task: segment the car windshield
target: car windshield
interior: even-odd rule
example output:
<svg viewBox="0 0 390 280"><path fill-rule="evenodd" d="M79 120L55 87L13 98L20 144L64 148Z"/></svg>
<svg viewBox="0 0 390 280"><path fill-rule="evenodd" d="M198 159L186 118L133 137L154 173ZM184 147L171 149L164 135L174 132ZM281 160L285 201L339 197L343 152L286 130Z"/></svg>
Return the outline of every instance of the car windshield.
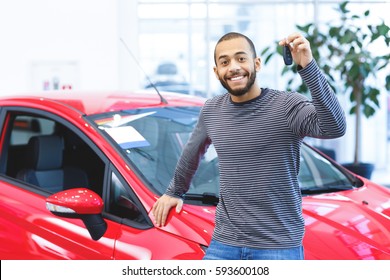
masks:
<svg viewBox="0 0 390 280"><path fill-rule="evenodd" d="M140 109L106 113L89 117L101 130L106 132L111 138L123 151L131 165L152 190L159 194L164 193L172 177L180 155L196 124L201 107L167 107ZM348 189L352 187L351 181L325 158L304 144L302 148L299 178L303 194L315 194ZM214 201L219 195L219 180L218 157L212 144L201 160L199 167L193 179L187 196L194 199L199 198Z"/></svg>

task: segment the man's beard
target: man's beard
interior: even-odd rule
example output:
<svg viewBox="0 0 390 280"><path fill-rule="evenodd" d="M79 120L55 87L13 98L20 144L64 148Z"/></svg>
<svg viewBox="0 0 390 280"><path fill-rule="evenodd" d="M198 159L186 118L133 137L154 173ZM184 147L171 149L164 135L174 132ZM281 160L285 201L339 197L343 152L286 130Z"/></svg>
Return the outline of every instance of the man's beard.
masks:
<svg viewBox="0 0 390 280"><path fill-rule="evenodd" d="M221 85L231 94L238 97L241 96L245 95L248 92L255 82L256 78L256 71L254 71L249 77L249 79L246 85L242 88L241 88L234 90L229 86L225 80L221 79L220 80Z"/></svg>

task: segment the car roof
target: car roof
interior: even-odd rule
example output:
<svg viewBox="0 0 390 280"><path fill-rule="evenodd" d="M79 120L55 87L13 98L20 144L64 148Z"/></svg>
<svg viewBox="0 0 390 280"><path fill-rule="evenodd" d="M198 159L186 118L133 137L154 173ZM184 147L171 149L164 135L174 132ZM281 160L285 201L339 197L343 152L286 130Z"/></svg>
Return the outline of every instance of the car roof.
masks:
<svg viewBox="0 0 390 280"><path fill-rule="evenodd" d="M130 109L173 106L202 106L206 102L204 98L182 94L167 92L160 93L168 103L164 103L156 91L151 90L137 91L88 91L66 90L58 90L56 91L47 91L32 93L15 94L7 96L1 97L0 100L11 102L17 100L31 102L46 102L47 107L54 102L73 108L83 114L88 115Z"/></svg>

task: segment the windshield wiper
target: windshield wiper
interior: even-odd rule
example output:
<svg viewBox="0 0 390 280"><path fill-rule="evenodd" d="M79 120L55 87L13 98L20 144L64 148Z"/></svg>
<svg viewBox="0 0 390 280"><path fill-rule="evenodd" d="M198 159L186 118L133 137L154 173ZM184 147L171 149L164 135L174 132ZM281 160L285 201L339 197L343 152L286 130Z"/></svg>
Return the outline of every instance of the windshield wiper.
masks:
<svg viewBox="0 0 390 280"><path fill-rule="evenodd" d="M213 205L217 205L219 201L219 197L214 193L210 193L206 192L202 194L188 193L184 195L183 196L184 200L187 201L199 201L203 203L204 204Z"/></svg>
<svg viewBox="0 0 390 280"><path fill-rule="evenodd" d="M304 189L301 190L302 195L309 195L318 194L335 192L349 190L354 189L354 186L348 185L334 185L332 186L313 187Z"/></svg>
<svg viewBox="0 0 390 280"><path fill-rule="evenodd" d="M132 151L136 152L145 158L151 161L155 161L153 157L147 152L143 150L142 150L139 148L132 148L131 147L130 152Z"/></svg>

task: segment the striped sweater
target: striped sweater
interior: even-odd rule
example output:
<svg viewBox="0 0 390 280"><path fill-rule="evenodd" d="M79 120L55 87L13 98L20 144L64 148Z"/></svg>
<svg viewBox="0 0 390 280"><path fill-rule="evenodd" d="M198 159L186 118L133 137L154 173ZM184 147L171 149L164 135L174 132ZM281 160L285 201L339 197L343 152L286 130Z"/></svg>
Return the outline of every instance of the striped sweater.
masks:
<svg viewBox="0 0 390 280"><path fill-rule="evenodd" d="M228 93L213 98L207 101L203 107L197 124L180 158L173 178L165 194L173 196L181 196L188 190L191 179L197 168L201 157L211 142L218 153L220 173L220 200L216 210L216 225L213 236L215 240L234 246L275 249L301 246L304 233L304 221L302 213L302 199L297 176L300 165L300 149L303 138L307 136L322 138L337 138L345 133L346 125L344 113L337 99L314 60L308 66L298 71L310 90L312 97L311 101L301 94L268 89L263 89L259 97L243 103L234 103Z"/></svg>

